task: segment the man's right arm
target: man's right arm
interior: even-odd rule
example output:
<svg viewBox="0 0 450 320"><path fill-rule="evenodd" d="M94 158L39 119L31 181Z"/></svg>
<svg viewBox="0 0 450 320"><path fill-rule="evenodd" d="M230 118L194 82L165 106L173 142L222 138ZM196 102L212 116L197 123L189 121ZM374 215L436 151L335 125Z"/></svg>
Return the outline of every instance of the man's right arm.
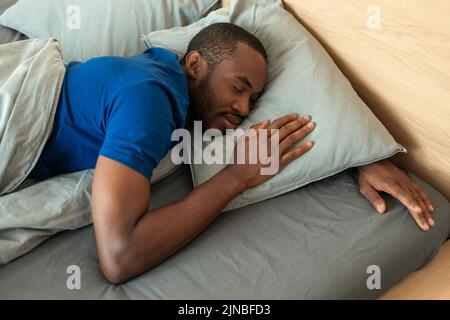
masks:
<svg viewBox="0 0 450 320"><path fill-rule="evenodd" d="M147 212L150 199L150 185L147 179L136 171L114 160L100 156L95 169L93 184L93 219L101 268L107 279L113 283L121 283L142 273L161 262L196 237L222 210L236 195L248 188L268 180L270 176L260 176L261 164L241 164L229 165L215 176L195 189L182 200L176 203ZM295 118L291 115L276 120L268 126L280 129L280 169L311 148L305 144L288 151L292 145L301 140L312 130L303 125L310 121Z"/></svg>
<svg viewBox="0 0 450 320"><path fill-rule="evenodd" d="M229 170L223 170L211 179L195 189L182 200L176 203L147 212L148 205L143 190L147 190L150 197L150 187L147 179L131 169L114 160L100 156L97 163L93 185L93 206L94 224L101 267L104 275L111 283L120 283L142 273L159 263L189 242L207 226L235 196L244 190L244 185L237 180ZM120 182L119 176L127 177L125 184Z"/></svg>

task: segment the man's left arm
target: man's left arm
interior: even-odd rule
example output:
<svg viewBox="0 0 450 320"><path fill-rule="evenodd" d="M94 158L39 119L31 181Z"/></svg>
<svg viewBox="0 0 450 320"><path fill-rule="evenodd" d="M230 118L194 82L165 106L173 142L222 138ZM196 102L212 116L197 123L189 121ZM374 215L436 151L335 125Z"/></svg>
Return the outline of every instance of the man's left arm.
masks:
<svg viewBox="0 0 450 320"><path fill-rule="evenodd" d="M410 213L420 228L426 231L433 227L435 223L431 215L434 209L426 193L411 179L407 175L388 160L384 160L362 166L357 168L360 191L372 204L379 213L385 213L387 208L386 202L378 192L386 192L398 200L407 207Z"/></svg>

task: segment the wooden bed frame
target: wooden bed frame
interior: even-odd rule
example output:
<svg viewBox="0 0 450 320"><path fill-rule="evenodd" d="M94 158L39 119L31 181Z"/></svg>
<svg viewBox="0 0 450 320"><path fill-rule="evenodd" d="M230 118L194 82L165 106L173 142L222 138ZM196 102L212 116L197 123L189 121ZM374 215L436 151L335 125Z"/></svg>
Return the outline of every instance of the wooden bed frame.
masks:
<svg viewBox="0 0 450 320"><path fill-rule="evenodd" d="M408 155L398 155L390 159L395 164L407 168L416 175L432 185L450 200L450 2L438 0L284 0L285 7L318 39L350 81L357 92L397 141L408 149ZM390 299L450 299L450 245L448 241L442 248L438 256L425 268L413 274L387 293L381 298ZM222 5L228 5L231 0L223 0Z"/></svg>

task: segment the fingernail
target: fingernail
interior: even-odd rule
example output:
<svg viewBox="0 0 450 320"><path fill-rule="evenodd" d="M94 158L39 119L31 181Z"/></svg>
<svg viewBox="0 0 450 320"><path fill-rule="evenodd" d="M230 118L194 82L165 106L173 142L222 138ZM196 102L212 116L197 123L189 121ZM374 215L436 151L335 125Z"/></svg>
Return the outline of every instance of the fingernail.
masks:
<svg viewBox="0 0 450 320"><path fill-rule="evenodd" d="M314 127L314 123L313 122L309 122L307 125L308 128L313 128Z"/></svg>
<svg viewBox="0 0 450 320"><path fill-rule="evenodd" d="M303 119L307 121L310 121L312 119L308 116L304 116Z"/></svg>
<svg viewBox="0 0 450 320"><path fill-rule="evenodd" d="M418 206L417 205L414 209L417 213L421 213L422 211L422 209Z"/></svg>
<svg viewBox="0 0 450 320"><path fill-rule="evenodd" d="M427 225L423 225L423 229L426 231L427 231L431 228Z"/></svg>
<svg viewBox="0 0 450 320"><path fill-rule="evenodd" d="M434 207L431 205L429 205L429 211L430 209L433 213L434 211Z"/></svg>
<svg viewBox="0 0 450 320"><path fill-rule="evenodd" d="M428 219L428 223L430 226L434 226L435 224L434 220L431 218Z"/></svg>
<svg viewBox="0 0 450 320"><path fill-rule="evenodd" d="M383 207L381 204L376 206L378 212L381 213L383 212Z"/></svg>

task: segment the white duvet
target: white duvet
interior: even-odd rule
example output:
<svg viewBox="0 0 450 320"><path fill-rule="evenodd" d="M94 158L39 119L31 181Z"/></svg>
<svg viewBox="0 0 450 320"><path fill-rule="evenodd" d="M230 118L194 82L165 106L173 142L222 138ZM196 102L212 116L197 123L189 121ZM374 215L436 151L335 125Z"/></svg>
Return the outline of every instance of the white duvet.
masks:
<svg viewBox="0 0 450 320"><path fill-rule="evenodd" d="M51 38L21 41L0 45L0 266L29 251L51 235L62 230L78 228L91 222L90 211L90 183L92 176L91 170L58 176L39 183L26 178L38 159L51 132L65 70L61 49L57 40Z"/></svg>
<svg viewBox="0 0 450 320"><path fill-rule="evenodd" d="M93 176L93 169L63 174L38 182L27 177L36 163L51 132L65 71L61 47L55 38L26 40L0 45L0 266L27 252L52 235L60 231L77 229L91 223L91 184ZM155 183L174 172L179 166L172 163L169 152L152 172L151 184Z"/></svg>

